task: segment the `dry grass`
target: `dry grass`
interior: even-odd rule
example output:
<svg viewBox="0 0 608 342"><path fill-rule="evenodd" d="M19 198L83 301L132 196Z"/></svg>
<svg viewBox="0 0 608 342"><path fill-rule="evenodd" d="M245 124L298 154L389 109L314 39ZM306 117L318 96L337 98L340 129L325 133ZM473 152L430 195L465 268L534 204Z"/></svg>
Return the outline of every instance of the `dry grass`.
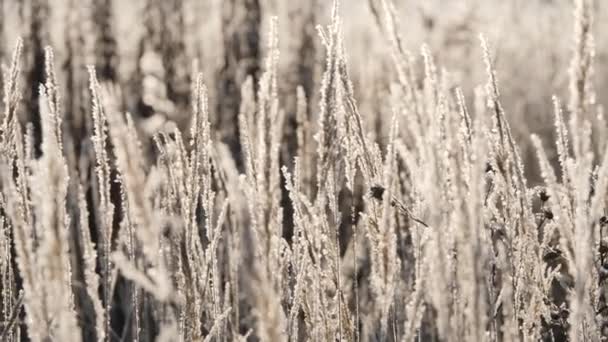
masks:
<svg viewBox="0 0 608 342"><path fill-rule="evenodd" d="M19 38L11 58L2 54L10 49L1 46L3 94L0 133L0 341L492 341L603 341L608 335L608 243L607 238L608 143L600 89L596 88L595 6L593 0L576 0L573 7L558 1L550 6L569 8L574 14L570 60L560 71L568 80L567 106L556 96L547 105L555 114L543 122L555 132L521 136L528 131L509 114L515 93L501 94L499 56L484 35L478 35L477 63L468 63L463 70L485 71L485 84L466 90L436 61L455 49L434 51L424 44L419 54L409 53L400 11L391 0L368 0L366 17L382 39L366 47L379 57L377 65L365 71L361 50L349 55L348 29L338 0L326 5L312 0L289 8L291 37L284 37L282 17L269 15L286 6L273 1L235 0L198 5L191 1L139 1L142 27L138 45L125 54L112 0L54 5L41 0L3 7L5 13L17 7L25 24L17 25ZM216 16L215 52L198 48L194 15L204 7ZM54 32L52 18L63 12L69 24L62 33ZM56 35L64 40L59 60L49 46ZM434 27L436 18L426 17L426 25ZM283 58L284 38L291 44Z"/></svg>

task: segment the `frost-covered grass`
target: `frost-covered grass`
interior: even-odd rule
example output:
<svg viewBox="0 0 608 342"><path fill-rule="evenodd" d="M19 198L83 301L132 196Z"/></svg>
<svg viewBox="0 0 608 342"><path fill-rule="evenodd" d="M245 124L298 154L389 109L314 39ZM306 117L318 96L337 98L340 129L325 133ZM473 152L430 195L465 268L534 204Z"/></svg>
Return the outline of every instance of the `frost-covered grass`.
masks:
<svg viewBox="0 0 608 342"><path fill-rule="evenodd" d="M562 66L569 92L548 103L554 114L543 121L554 133L521 138L526 122L518 122L508 111L517 104L502 99L496 51L484 35L478 35L478 61L462 67L485 72L486 83L468 90L454 82L453 74L435 61L447 51L433 51L425 44L418 53L407 52L400 13L391 0L368 0L366 17L382 39L368 46L384 58L365 73L361 68L363 48L351 55L339 0L330 5L311 0L295 9L290 18L297 34L283 34L281 19L269 15L273 2L238 0L214 2L221 24L215 40L221 53L197 48L190 10L200 13L195 1L141 0L141 40L130 59L120 52L112 0L72 2L61 8L69 24L62 33L49 32L53 3L35 0L20 5L24 29L11 57L1 51L3 95L0 134L0 341L559 341L601 341L607 330L608 226L608 129L595 85L594 1L575 0L569 67ZM64 38L63 46L45 47L52 34ZM287 57L281 56L282 39L291 43ZM522 148L534 150L536 160L525 157Z"/></svg>

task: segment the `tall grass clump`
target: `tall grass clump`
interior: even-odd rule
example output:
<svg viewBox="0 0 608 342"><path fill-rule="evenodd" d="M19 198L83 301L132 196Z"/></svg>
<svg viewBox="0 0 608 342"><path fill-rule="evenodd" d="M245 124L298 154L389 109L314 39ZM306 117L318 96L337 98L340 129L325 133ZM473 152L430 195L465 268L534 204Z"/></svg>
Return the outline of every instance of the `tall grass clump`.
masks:
<svg viewBox="0 0 608 342"><path fill-rule="evenodd" d="M565 81L545 87L542 128L537 131L517 120L528 98L514 99L514 94L531 86L509 74L510 60L502 60L503 47L494 33L469 30L479 14L468 13L460 38L473 43L476 63L460 61L462 70L449 64L459 44L422 5L423 25L435 36L444 35L446 45L439 49L432 39L417 52L402 5L390 0L372 0L346 4L312 1L296 4L251 0L208 2L143 0L126 5L113 1L31 1L10 6L0 1L0 29L3 39L17 40L11 57L1 39L0 185L0 341L605 341L608 335L608 231L608 150L601 81L603 56L596 27L601 24L601 5L591 0L537 5L573 13L572 38L556 71ZM358 36L352 20L363 20L374 33ZM19 13L20 23L3 20ZM119 20L128 15L130 30Z"/></svg>

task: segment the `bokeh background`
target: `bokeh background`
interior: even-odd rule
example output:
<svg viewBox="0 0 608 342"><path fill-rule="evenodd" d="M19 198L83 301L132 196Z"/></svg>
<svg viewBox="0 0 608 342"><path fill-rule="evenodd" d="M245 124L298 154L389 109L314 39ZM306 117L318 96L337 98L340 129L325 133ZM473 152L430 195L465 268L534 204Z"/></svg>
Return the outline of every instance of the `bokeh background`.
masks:
<svg viewBox="0 0 608 342"><path fill-rule="evenodd" d="M137 118L140 128L150 136L166 124L186 125L189 117L187 106L190 76L195 69L203 71L209 88L213 125L230 134L236 124L234 117L238 103L220 103L235 94L249 73L260 74L269 18L278 16L280 47L280 86L282 104L291 115L294 111L296 88L302 84L314 111L324 55L315 27L328 22L331 2L319 0L293 1L267 0L178 0L162 1L148 0L114 1L41 0L11 1L3 0L2 5L2 33L0 37L0 59L8 64L11 50L18 36L25 38L26 49L37 42L54 48L62 86L86 87L84 70L87 63L100 66L105 58L111 71L110 80L120 85L126 108ZM420 62L420 48L426 43L450 85L460 86L471 101L476 88L484 85L486 76L479 41L480 32L487 36L492 45L497 67L503 104L522 152L531 183L538 179L529 137L532 132L552 140L552 94L567 100L568 70L573 48L573 2L568 0L402 0L396 2L400 32L405 48ZM356 93L367 126L380 142L387 135L385 114L391 71L388 44L373 13L375 0L344 0L342 6L345 42ZM603 1L596 1L594 25L596 51L593 81L596 86L598 103L607 104L608 70L606 25L608 12ZM33 18L40 18L42 36L33 41ZM30 75L36 79L36 61L28 54ZM67 113L76 122L87 121L84 114ZM68 113L74 102L84 102L77 99L64 99ZM101 25L108 26L101 38L97 29ZM241 2L250 8L245 13L236 4ZM22 112L22 119L27 122L29 115Z"/></svg>

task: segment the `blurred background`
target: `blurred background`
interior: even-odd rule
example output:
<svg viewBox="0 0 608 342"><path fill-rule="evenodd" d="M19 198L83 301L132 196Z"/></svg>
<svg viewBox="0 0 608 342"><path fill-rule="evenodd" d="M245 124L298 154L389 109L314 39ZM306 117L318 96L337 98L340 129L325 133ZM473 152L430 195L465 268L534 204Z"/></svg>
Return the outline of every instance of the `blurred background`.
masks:
<svg viewBox="0 0 608 342"><path fill-rule="evenodd" d="M264 69L271 18L277 16L280 57L278 77L279 107L285 111L280 164L290 166L296 153L296 128L301 124L306 134L315 132L318 114L321 83L326 55L317 27L330 24L332 0L29 0L0 0L0 62L6 71L18 36L24 40L20 85L23 96L17 115L22 124L31 123L35 153L40 156L39 84L45 81L45 60L45 46L52 46L61 95L65 156L71 172L94 183L94 151L91 140L93 128L88 66L94 66L101 83L115 85L121 109L132 114L147 158L155 160L152 137L160 131L172 132L177 125L187 138L192 111L191 93L194 76L201 71L209 94L210 118L214 143L223 142L217 149L232 156L238 172L244 172L237 120L241 99L241 88L251 77L254 90ZM488 80L479 37L484 34L490 43L497 73L502 105L523 159L530 187L540 182L535 152L529 135L536 134L543 140L549 159L555 164L553 96L561 98L563 105L568 103L569 70L575 44L574 0L395 0L397 25L404 49L411 55L415 82L422 82L424 70L421 51L428 48L438 67L441 87L451 93L458 87L462 88L472 115L488 115L480 94ZM344 47L365 131L382 146L386 144L392 116L391 88L396 78L387 35L383 32L381 0L342 0L339 17L343 22ZM595 52L591 78L594 85L598 114L608 102L608 37L603 34L608 28L608 2L596 0L593 25ZM282 189L281 208L285 210L283 236L292 237L293 213L286 189ZM340 204L354 207L363 207L363 196L369 191L361 186L350 193L344 191ZM356 241L356 237L340 232L338 245L345 247L340 252L348 259L348 241ZM306 96L305 118L296 118L298 92ZM111 182L112 203L121 203L120 184ZM244 248L244 253L228 260L240 264L254 248ZM119 310L110 321L121 329L125 324ZM402 237L402 260L414 260L405 254L406 233ZM243 212L247 203L241 191L230 191L241 200ZM349 208L342 208L342 222L348 222ZM433 192L425 197L432 205L439 196ZM437 174L429 172L429 176L420 178L431 184ZM351 229L346 224L337 229L343 232ZM117 210L113 221L121 222ZM605 119L593 120L605 126ZM559 293L557 303L566 297ZM235 171L232 180L239 180ZM437 223L444 217L437 214Z"/></svg>

